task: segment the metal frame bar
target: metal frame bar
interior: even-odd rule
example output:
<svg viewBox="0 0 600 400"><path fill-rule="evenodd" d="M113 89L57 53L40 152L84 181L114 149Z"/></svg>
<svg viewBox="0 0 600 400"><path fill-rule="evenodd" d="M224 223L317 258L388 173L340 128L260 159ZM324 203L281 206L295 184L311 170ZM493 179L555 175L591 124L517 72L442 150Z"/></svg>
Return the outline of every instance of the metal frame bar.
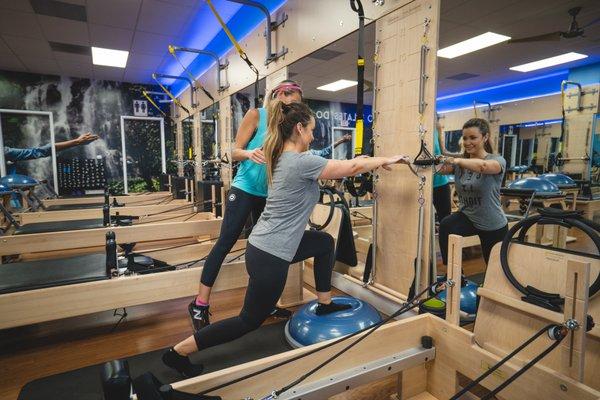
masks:
<svg viewBox="0 0 600 400"><path fill-rule="evenodd" d="M191 48L175 46L171 46L174 52L179 51L194 53L206 55L211 57L215 60L218 67L217 74L217 84L218 92L222 92L229 88L228 78L226 80L227 82L225 86L221 84L221 71L225 71L225 75L227 78L227 70L229 63L227 58L223 64L216 53L210 51Z"/></svg>
<svg viewBox="0 0 600 400"><path fill-rule="evenodd" d="M124 189L124 193L128 195L128 180L127 175L126 152L126 146L124 126L125 120L135 120L156 121L160 122L161 150L161 165L162 173L166 173L166 158L165 139L164 122L164 118L160 117L143 117L129 116L121 115L120 119L121 133L122 157L123 169Z"/></svg>
<svg viewBox="0 0 600 400"><path fill-rule="evenodd" d="M343 392L401 372L404 370L423 364L431 360L435 359L435 347L429 349L414 347L392 355L367 363L362 366L353 368L340 373L325 377L317 381L298 386L287 391L276 397L272 394L262 398L262 400L278 399L283 400L318 400L325 399Z"/></svg>
<svg viewBox="0 0 600 400"><path fill-rule="evenodd" d="M48 111L17 110L13 109L0 109L0 173L2 176L6 175L6 165L4 155L4 148L3 135L1 123L1 113L10 114L33 115L48 116L49 120L49 127L51 139L51 154L53 171L53 182L56 192L59 193L56 160L55 137L53 115L53 113Z"/></svg>
<svg viewBox="0 0 600 400"><path fill-rule="evenodd" d="M165 74L157 73L153 73L152 76L154 79L159 78L163 78L179 80L184 80L188 82L190 86L190 97L191 103L190 105L192 109L196 107L196 103L194 101L194 93L196 89L192 81L188 78L182 76L178 76Z"/></svg>
<svg viewBox="0 0 600 400"><path fill-rule="evenodd" d="M284 24L288 17L286 13L282 14L281 20L273 22L272 23L270 11L262 4L255 1L249 0L226 0L228 1L249 6L254 7L258 9L265 14L267 22L267 26L265 34L266 38L266 55L265 66L276 60L280 57L286 54L289 50L284 46L282 46L282 50L278 53L273 53L271 41L272 41L271 32L281 25Z"/></svg>

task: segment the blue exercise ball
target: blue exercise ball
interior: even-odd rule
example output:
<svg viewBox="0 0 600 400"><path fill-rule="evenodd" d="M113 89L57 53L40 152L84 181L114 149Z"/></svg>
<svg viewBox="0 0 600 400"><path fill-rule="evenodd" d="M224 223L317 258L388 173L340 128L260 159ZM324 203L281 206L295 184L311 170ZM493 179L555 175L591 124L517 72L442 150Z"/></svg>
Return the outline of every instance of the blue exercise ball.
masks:
<svg viewBox="0 0 600 400"><path fill-rule="evenodd" d="M18 189L32 187L37 185L40 183L35 179L25 175L15 174L11 174L0 178L0 183L6 186L10 189Z"/></svg>
<svg viewBox="0 0 600 400"><path fill-rule="evenodd" d="M343 296L336 296L331 299L338 304L348 304L352 307L346 310L322 316L317 316L315 312L318 304L316 300L305 305L295 313L287 323L285 327L285 333L287 341L294 347L302 347L320 342L345 336L374 325L382 320L381 316L376 309L367 303L355 298Z"/></svg>
<svg viewBox="0 0 600 400"><path fill-rule="evenodd" d="M556 185L550 181L540 177L528 177L513 182L507 187L512 190L529 191L529 192L534 191L541 194L547 194L560 193L560 190L557 185Z"/></svg>
<svg viewBox="0 0 600 400"><path fill-rule="evenodd" d="M566 175L562 174L550 173L545 173L547 174L540 175L540 177L549 181L555 184L558 188L565 187L563 188L570 187L576 187L577 183L570 177Z"/></svg>
<svg viewBox="0 0 600 400"><path fill-rule="evenodd" d="M13 193L11 189L7 186L1 183L0 184L0 196L3 196L10 195Z"/></svg>
<svg viewBox="0 0 600 400"><path fill-rule="evenodd" d="M461 288L460 303L460 310L468 314L475 314L477 311L477 293L478 285L471 281L465 279L465 282ZM437 298L445 302L446 302L446 289L437 295Z"/></svg>

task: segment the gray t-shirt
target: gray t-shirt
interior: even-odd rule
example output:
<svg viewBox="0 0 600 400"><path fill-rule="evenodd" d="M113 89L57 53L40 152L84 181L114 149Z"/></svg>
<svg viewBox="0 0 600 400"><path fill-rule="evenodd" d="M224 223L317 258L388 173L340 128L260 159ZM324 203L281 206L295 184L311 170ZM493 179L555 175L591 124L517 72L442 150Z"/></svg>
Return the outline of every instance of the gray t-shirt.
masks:
<svg viewBox="0 0 600 400"><path fill-rule="evenodd" d="M287 261L291 261L296 253L310 216L319 198L319 189L317 179L329 160L309 153L283 152L274 168L272 185L270 186L264 210L248 240L250 244L257 248Z"/></svg>
<svg viewBox="0 0 600 400"><path fill-rule="evenodd" d="M494 175L477 173L454 165L455 184L455 188L458 194L460 211L465 214L477 229L488 231L500 229L507 224L507 219L501 206L500 197L500 189L506 165L506 161L501 155L489 154L484 159L498 161L502 169L500 173Z"/></svg>

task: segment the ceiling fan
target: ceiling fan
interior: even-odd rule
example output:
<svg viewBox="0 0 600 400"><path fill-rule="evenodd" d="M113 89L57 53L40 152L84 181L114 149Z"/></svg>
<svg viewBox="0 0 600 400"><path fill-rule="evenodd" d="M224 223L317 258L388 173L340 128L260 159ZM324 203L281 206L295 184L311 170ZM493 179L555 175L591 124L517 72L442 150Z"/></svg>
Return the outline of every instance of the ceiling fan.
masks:
<svg viewBox="0 0 600 400"><path fill-rule="evenodd" d="M576 19L576 17L583 7L575 7L568 10L569 15L572 17L568 31L557 31L540 35L522 38L510 39L507 43L523 43L527 42L550 41L557 41L562 38L567 39L571 39L584 36L584 29L599 22L600 22L600 18L595 19L590 23L580 28Z"/></svg>

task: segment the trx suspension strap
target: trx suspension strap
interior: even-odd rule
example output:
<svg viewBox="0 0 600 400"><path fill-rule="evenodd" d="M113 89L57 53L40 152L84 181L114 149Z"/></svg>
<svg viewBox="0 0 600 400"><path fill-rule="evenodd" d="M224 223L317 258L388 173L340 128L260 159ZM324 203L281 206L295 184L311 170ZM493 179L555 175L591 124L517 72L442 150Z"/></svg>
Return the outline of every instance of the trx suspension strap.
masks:
<svg viewBox="0 0 600 400"><path fill-rule="evenodd" d="M255 107L259 107L259 91L258 87L259 79L259 71L250 60L225 23L217 11L212 3L212 0L206 0L206 2L215 16L219 23L238 53L240 57L256 75L256 78L254 86L255 96Z"/></svg>
<svg viewBox="0 0 600 400"><path fill-rule="evenodd" d="M165 93L172 99L175 104L181 108L189 115L191 115L190 111L185 107L181 104L181 103L164 85L159 82L158 77L159 76L163 76L165 75L161 75L154 73L153 72L152 77L154 80Z"/></svg>
<svg viewBox="0 0 600 400"><path fill-rule="evenodd" d="M363 151L364 116L363 104L364 102L364 67L365 63L364 56L364 12L361 0L350 0L350 5L353 11L357 13L359 19L358 42L357 71L357 93L356 118L355 129L356 133L355 138L355 155L361 155Z"/></svg>
<svg viewBox="0 0 600 400"><path fill-rule="evenodd" d="M163 111L155 102L148 93L147 91L142 89L141 93L150 103L153 106L160 112L163 117L168 118L171 120L173 119Z"/></svg>

